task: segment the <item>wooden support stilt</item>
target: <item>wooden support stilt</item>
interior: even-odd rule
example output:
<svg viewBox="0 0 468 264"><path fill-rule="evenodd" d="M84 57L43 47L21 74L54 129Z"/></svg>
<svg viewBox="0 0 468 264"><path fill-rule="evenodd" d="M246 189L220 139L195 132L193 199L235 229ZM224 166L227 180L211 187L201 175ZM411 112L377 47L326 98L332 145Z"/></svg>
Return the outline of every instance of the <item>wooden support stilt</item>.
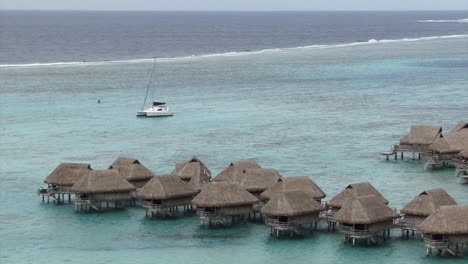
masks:
<svg viewBox="0 0 468 264"><path fill-rule="evenodd" d="M403 160L404 156L404 152L401 152L401 160Z"/></svg>
<svg viewBox="0 0 468 264"><path fill-rule="evenodd" d="M421 153L418 153L418 160L422 159L421 158Z"/></svg>
<svg viewBox="0 0 468 264"><path fill-rule="evenodd" d="M397 152L395 152L394 157L395 160L397 160Z"/></svg>

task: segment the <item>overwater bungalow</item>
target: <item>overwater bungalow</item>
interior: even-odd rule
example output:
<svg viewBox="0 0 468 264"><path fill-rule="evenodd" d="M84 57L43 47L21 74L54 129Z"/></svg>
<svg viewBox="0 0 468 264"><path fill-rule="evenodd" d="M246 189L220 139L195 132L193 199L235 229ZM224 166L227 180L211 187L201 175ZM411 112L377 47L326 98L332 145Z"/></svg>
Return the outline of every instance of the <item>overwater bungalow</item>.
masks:
<svg viewBox="0 0 468 264"><path fill-rule="evenodd" d="M131 158L119 157L112 164L108 169L116 169L120 175L130 183L136 188L142 188L151 178L155 176L155 174L147 168L136 159Z"/></svg>
<svg viewBox="0 0 468 264"><path fill-rule="evenodd" d="M142 205L146 210L146 216L163 216L163 217L176 215L182 205L184 213L188 210L189 205L194 197L198 192L192 188L178 177L170 175L165 176L155 176L140 190L139 195L143 201Z"/></svg>
<svg viewBox="0 0 468 264"><path fill-rule="evenodd" d="M340 210L334 214L334 219L339 225L339 230L345 234L345 241L352 240L352 244L355 245L356 241L362 240L366 240L368 245L371 241L378 244L380 238L384 239L390 235L390 230L393 226L393 220L398 217L398 213L389 207L380 199L374 195L353 197L353 199L346 200Z"/></svg>
<svg viewBox="0 0 468 264"><path fill-rule="evenodd" d="M40 189L38 194L42 196L42 201L44 202L46 196L49 203L51 197L55 202L60 203L65 202L65 195L68 195L68 202L72 201L71 200L71 195L75 193L71 189L72 186L89 171L92 171L90 164L76 163L62 163L57 167L52 172L43 182L47 184L47 188Z"/></svg>
<svg viewBox="0 0 468 264"><path fill-rule="evenodd" d="M230 165L218 174L214 179L215 182L230 181L235 181L239 182L238 177L243 177L242 173L243 175L244 170L249 169L261 168L261 166L254 160L239 160L241 161L237 161L230 163Z"/></svg>
<svg viewBox="0 0 468 264"><path fill-rule="evenodd" d="M319 214L324 208L312 197L301 190L295 190L277 193L262 207L261 211L265 216L265 223L271 228L270 232L278 237L282 233L288 233L291 237L295 234L302 235L303 231L303 227L310 224L310 230L312 229L312 225L315 224L315 229L319 218Z"/></svg>
<svg viewBox="0 0 468 264"><path fill-rule="evenodd" d="M247 169L243 171L242 176L238 177L237 179L240 186L258 198L260 194L273 185L278 182L278 180L282 177L276 170L268 168L256 168L254 169Z"/></svg>
<svg viewBox="0 0 468 264"><path fill-rule="evenodd" d="M464 148L468 148L468 123L461 122L453 129L447 133L442 133L440 137L436 138L432 144L428 146L428 152L425 157L426 161L426 166L429 168L436 168L452 166L458 155Z"/></svg>
<svg viewBox="0 0 468 264"><path fill-rule="evenodd" d="M442 130L441 126L415 125L411 127L409 133L400 139L400 144L394 145L392 150L389 152L381 153L387 157L393 154L396 161L398 158L398 151L400 154L401 159L404 159L404 154L402 153L408 152L413 154L413 159L415 159L415 155L417 152L419 160L425 154L429 145L433 143L436 138L440 137Z"/></svg>
<svg viewBox="0 0 468 264"><path fill-rule="evenodd" d="M260 194L260 200L266 202L271 199L271 197L281 192L291 191L296 190L300 190L316 200L317 202L321 203L321 200L326 197L326 195L319 186L314 183L309 177L305 176L289 176L287 177L283 177L279 179L276 183Z"/></svg>
<svg viewBox="0 0 468 264"><path fill-rule="evenodd" d="M459 153L459 154L455 162L454 163L456 168L456 172L455 173L457 177L460 177L459 181L467 183L468 181L468 147Z"/></svg>
<svg viewBox="0 0 468 264"><path fill-rule="evenodd" d="M406 237L409 237L409 232L410 230L414 236L414 232L418 230L418 226L430 215L442 206L453 205L457 204L455 200L442 188L433 189L424 191L417 196L400 210L401 215L399 219L395 225L400 227L402 231L402 235L406 233Z"/></svg>
<svg viewBox="0 0 468 264"><path fill-rule="evenodd" d="M259 199L260 194L273 185L278 182L279 179L281 179L281 176L276 170L268 168L257 168L253 169L245 169L241 175L234 180L239 183L240 187L246 190ZM254 204L254 212L253 217L256 218L256 213L260 213L260 210L264 203L260 200Z"/></svg>
<svg viewBox="0 0 468 264"><path fill-rule="evenodd" d="M211 172L206 165L197 158L193 156L191 159L185 162L181 163L177 163L175 170L170 174L179 178L183 181L187 183L194 189L200 192L204 184L211 182Z"/></svg>
<svg viewBox="0 0 468 264"><path fill-rule="evenodd" d="M362 182L358 183L354 183L347 186L344 190L339 193L326 203L327 211L323 217L329 223L329 229L331 226L334 230L336 223L334 219L334 215L337 211L341 209L343 205L346 201L351 200L356 197L370 195L374 195L376 200L377 200L384 204L388 204L387 200L373 185L368 182Z"/></svg>
<svg viewBox="0 0 468 264"><path fill-rule="evenodd" d="M424 239L424 243L427 249L427 255L432 255L432 249L436 249L439 255L443 255L445 251L446 251L454 255L458 255L460 246L468 245L468 205L453 205L451 206L442 206L423 221L418 228L423 234Z"/></svg>
<svg viewBox="0 0 468 264"><path fill-rule="evenodd" d="M81 178L72 186L71 190L76 193L75 204L75 211L88 211L92 209L99 211L103 208L103 202L106 208L112 207L117 208L123 208L129 204L132 198L132 194L136 189L135 187L118 174L120 173L115 169L108 169L106 170L95 170L89 171L86 175Z"/></svg>
<svg viewBox="0 0 468 264"><path fill-rule="evenodd" d="M207 184L199 194L192 200L192 204L197 205L197 214L200 218L202 224L208 223L208 225L215 224L220 224L225 225L229 223L233 223L236 217L244 220L246 215L253 213L253 204L259 201L258 199L250 193L235 183L225 182L219 182L217 183L213 183Z"/></svg>

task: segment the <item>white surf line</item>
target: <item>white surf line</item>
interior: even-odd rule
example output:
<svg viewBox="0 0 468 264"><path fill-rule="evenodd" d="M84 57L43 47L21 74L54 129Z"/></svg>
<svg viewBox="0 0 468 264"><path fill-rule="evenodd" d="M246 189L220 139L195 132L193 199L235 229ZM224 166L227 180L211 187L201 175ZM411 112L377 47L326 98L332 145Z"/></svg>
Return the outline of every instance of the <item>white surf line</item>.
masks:
<svg viewBox="0 0 468 264"><path fill-rule="evenodd" d="M218 57L225 57L242 56L258 54L272 53L276 53L290 50L307 49L317 49L338 48L365 45L371 45L387 43L413 42L422 41L444 39L449 39L468 38L468 34L463 35L455 35L435 36L415 38L387 39L375 40L377 39L371 39L367 41L338 44L321 44L287 48L280 48L266 49L255 51L235 51L223 53L219 53L196 55L178 57L158 58L159 62L166 62L209 58ZM42 67L66 67L87 66L108 65L113 64L136 63L142 63L153 62L154 58L141 58L143 59L120 60L99 61L89 62L85 61L77 62L62 62L40 63L18 64L6 64L0 65L0 68L19 68Z"/></svg>
<svg viewBox="0 0 468 264"><path fill-rule="evenodd" d="M463 18L465 19L446 20L418 20L418 22L429 23L468 23L468 18Z"/></svg>

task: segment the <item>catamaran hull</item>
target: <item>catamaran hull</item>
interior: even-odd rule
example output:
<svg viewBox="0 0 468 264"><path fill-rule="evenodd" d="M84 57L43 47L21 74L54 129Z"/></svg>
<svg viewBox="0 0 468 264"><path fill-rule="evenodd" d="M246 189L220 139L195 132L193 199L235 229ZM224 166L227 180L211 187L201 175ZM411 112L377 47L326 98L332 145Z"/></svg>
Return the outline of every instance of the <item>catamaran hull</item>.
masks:
<svg viewBox="0 0 468 264"><path fill-rule="evenodd" d="M171 113L167 112L169 113L153 112L147 112L146 115L148 117L160 117L171 116L174 114L172 113Z"/></svg>
<svg viewBox="0 0 468 264"><path fill-rule="evenodd" d="M173 116L173 113L169 112L156 112L138 111L137 113L137 117L162 117Z"/></svg>
<svg viewBox="0 0 468 264"><path fill-rule="evenodd" d="M164 104L159 104L161 105L153 106L151 107L141 111L137 111L137 116L156 117L162 117L171 116L174 114L173 113L169 111L169 107Z"/></svg>

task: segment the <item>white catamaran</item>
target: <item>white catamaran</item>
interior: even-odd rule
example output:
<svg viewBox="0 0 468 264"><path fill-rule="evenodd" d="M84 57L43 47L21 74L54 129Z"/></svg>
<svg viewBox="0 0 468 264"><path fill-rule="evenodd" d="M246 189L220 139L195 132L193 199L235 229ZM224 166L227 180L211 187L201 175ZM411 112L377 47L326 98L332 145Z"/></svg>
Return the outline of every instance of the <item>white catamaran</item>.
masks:
<svg viewBox="0 0 468 264"><path fill-rule="evenodd" d="M155 86L151 84L154 83L156 66L156 59L154 59L154 63L147 89L145 97L141 111L137 111L137 116L156 117L160 117L171 116L174 114L173 113L169 111L169 107L163 102L158 102L154 101L155 91ZM145 109L146 104L149 92L149 91L151 87L152 87L152 98L151 103L152 102L151 106Z"/></svg>

